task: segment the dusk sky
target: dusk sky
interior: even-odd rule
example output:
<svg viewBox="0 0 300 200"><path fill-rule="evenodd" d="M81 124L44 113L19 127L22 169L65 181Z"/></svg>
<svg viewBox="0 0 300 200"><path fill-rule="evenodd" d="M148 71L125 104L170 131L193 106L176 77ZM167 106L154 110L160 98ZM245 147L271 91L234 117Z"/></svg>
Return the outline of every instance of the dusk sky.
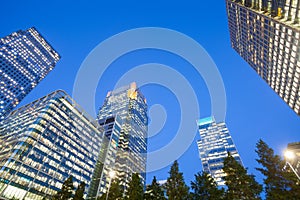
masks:
<svg viewBox="0 0 300 200"><path fill-rule="evenodd" d="M119 1L75 1L65 0L41 1L30 0L26 1L4 1L1 5L0 38L20 29L25 30L33 26L40 32L62 57L52 72L21 102L19 106L26 104L55 90L62 89L71 95L77 73L83 61L94 48L103 41L114 35L127 30L146 27L155 27L171 29L181 33L191 38L200 44L207 52L215 63L223 80L226 94L226 116L225 120L244 165L250 172L254 174L261 180L261 175L254 168L258 166L256 162L255 144L261 138L273 148L277 154L282 154L288 143L300 141L300 118L255 72L230 46L229 33L226 14L225 1ZM140 49L119 57L114 61L100 79L95 96L95 106L97 110L101 106L108 91L113 89L119 78L129 70L137 66L149 63L158 63L168 66L182 74L191 85L198 99L200 114L199 118L211 116L211 99L204 80L185 59L172 53L156 49ZM180 102L168 87L163 87L158 84L150 84L140 88L146 99L150 110L152 105L158 104L166 111L166 122L161 130L156 134L148 139L148 152L158 150L168 144L176 135L181 119ZM180 169L184 174L185 180L188 185L194 178L194 174L202 170L196 141L200 139L198 132L194 141L178 160ZM147 174L147 183L151 182L154 175L160 180L167 179L170 166ZM161 121L165 120L162 114L161 118L151 120ZM174 86L181 87L178 83L174 81ZM184 96L185 100L189 100L190 96ZM195 135L186 131L187 135ZM157 158L157 162L165 158ZM89 115L96 116L96 112ZM87 84L86 89L90 89Z"/></svg>

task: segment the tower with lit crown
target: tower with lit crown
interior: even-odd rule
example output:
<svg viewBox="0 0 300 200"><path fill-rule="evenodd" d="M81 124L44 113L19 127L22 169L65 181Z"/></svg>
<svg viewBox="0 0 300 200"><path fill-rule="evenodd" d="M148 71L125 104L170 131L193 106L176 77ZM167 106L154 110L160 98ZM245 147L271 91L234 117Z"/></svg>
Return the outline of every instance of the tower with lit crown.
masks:
<svg viewBox="0 0 300 200"><path fill-rule="evenodd" d="M99 109L98 118L100 124L105 127L106 135L110 141L110 146L108 147L106 160L110 160L104 164L103 174L101 176L103 181L98 190L98 195L106 192L109 180L109 171L115 171L116 175L125 191L127 190L129 182L133 173L138 173L141 175L142 183L145 184L146 177L147 143L147 128L148 124L147 107L146 99L145 98L137 87L135 82L130 84L130 85L122 87L108 93L103 106Z"/></svg>

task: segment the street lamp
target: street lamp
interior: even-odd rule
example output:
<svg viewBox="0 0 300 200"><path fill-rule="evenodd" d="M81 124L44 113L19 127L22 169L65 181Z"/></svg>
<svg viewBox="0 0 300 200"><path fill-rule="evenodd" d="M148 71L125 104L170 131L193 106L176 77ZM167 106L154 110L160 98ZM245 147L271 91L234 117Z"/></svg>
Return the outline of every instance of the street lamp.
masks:
<svg viewBox="0 0 300 200"><path fill-rule="evenodd" d="M292 151L286 150L284 154L285 158L286 158L286 162L290 167L299 180L300 180L300 178L298 174L292 165L289 161L293 160L296 157L294 152Z"/></svg>
<svg viewBox="0 0 300 200"><path fill-rule="evenodd" d="M108 189L106 196L106 200L108 199L109 192L112 180L115 176L116 172L115 174L115 171L111 170L109 173L109 177L110 177Z"/></svg>
<svg viewBox="0 0 300 200"><path fill-rule="evenodd" d="M295 157L295 153L293 151L287 150L286 150L284 154L285 158L288 160L293 160Z"/></svg>

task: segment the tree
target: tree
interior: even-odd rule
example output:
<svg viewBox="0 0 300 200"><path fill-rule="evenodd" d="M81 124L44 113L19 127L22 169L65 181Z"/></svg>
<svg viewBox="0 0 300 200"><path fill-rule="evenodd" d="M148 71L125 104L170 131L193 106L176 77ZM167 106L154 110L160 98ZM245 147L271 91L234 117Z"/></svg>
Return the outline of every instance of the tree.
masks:
<svg viewBox="0 0 300 200"><path fill-rule="evenodd" d="M158 184L156 178L154 175L151 185L148 185L146 191L144 195L144 200L164 200L166 199L164 195L164 192L162 188L159 183Z"/></svg>
<svg viewBox="0 0 300 200"><path fill-rule="evenodd" d="M83 199L86 184L83 182L82 181L76 190L75 193L73 200L84 200L84 197Z"/></svg>
<svg viewBox="0 0 300 200"><path fill-rule="evenodd" d="M193 182L192 180L191 185L191 187L194 192L191 195L191 199L194 200L200 200L198 199L207 200L218 200L223 198L224 194L224 189L218 189L217 183L215 181L208 173L204 172L200 173L197 173L195 176L195 181Z"/></svg>
<svg viewBox="0 0 300 200"><path fill-rule="evenodd" d="M143 193L144 193L143 189L143 185L140 178L138 173L134 173L130 182L129 181L129 186L127 191L126 194L126 198L130 200L143 200Z"/></svg>
<svg viewBox="0 0 300 200"><path fill-rule="evenodd" d="M96 200L106 200L106 193L101 194L103 195L97 197Z"/></svg>
<svg viewBox="0 0 300 200"><path fill-rule="evenodd" d="M180 173L179 170L178 162L176 161L175 160L169 172L169 178L168 178L166 183L165 184L166 192L169 200L185 200L189 198L189 189L187 185L185 184L183 176L183 173Z"/></svg>
<svg viewBox="0 0 300 200"><path fill-rule="evenodd" d="M300 199L300 192L299 181L297 185L297 180L295 176L292 172L283 170L285 166L285 162L279 156L274 154L274 150L267 145L263 140L259 140L256 146L256 152L259 158L255 160L262 165L262 168L255 168L259 171L265 176L264 181L266 195L266 199L269 200L274 199L278 200L291 199Z"/></svg>
<svg viewBox="0 0 300 200"><path fill-rule="evenodd" d="M116 180L113 180L110 187L108 197L107 199L110 200L122 200L123 194L123 189L120 184L120 182L117 178ZM98 196L97 200L106 200L106 194L108 193L103 193L99 198Z"/></svg>
<svg viewBox="0 0 300 200"><path fill-rule="evenodd" d="M69 176L64 182L60 191L58 191L56 195L55 195L53 199L56 200L67 200L72 198L72 194L74 189L73 182L73 177L71 176Z"/></svg>
<svg viewBox="0 0 300 200"><path fill-rule="evenodd" d="M109 195L108 200L117 200L122 199L123 194L123 190L121 186L120 185L120 181L118 180L114 180L111 185L109 192Z"/></svg>
<svg viewBox="0 0 300 200"><path fill-rule="evenodd" d="M61 190L57 191L57 194L53 196L52 200L61 200L59 199L65 200L72 199L72 195L74 188L73 182L73 178L72 176L68 176L70 177L66 179L61 188Z"/></svg>
<svg viewBox="0 0 300 200"><path fill-rule="evenodd" d="M255 181L255 179L253 175L249 175L247 174L247 170L239 163L228 153L228 155L224 160L224 165L223 170L226 174L225 178L224 176L225 183L227 187L226 195L226 199L231 200L235 200L246 199L251 200L262 199L260 198L260 194L262 191L262 186Z"/></svg>

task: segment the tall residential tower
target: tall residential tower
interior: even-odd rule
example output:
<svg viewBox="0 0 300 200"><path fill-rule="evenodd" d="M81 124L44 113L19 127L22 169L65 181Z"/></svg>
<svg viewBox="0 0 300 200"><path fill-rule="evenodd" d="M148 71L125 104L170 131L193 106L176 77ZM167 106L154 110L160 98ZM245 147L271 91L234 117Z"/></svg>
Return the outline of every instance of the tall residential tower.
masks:
<svg viewBox="0 0 300 200"><path fill-rule="evenodd" d="M300 19L300 0L226 0L227 11L230 34L231 44L233 48L267 83L299 116L300 114Z"/></svg>
<svg viewBox="0 0 300 200"><path fill-rule="evenodd" d="M60 56L35 28L31 28L25 31L20 30L0 39L0 120L5 118L34 87L53 69L60 58Z"/></svg>
<svg viewBox="0 0 300 200"><path fill-rule="evenodd" d="M231 137L229 131L224 122L217 123L213 117L209 117L198 120L198 125L201 139L198 142L198 147L203 171L209 173L215 180L219 186L225 185L225 181L222 179L226 176L222 169L224 165L223 161L227 156L229 152L241 165L242 163L240 157Z"/></svg>

